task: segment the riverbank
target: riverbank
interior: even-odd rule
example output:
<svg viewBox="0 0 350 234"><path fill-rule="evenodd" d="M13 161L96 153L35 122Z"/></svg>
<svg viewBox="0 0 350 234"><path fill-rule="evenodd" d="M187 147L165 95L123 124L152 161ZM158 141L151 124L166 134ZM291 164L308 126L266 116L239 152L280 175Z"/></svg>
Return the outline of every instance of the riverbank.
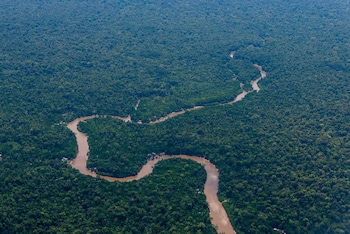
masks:
<svg viewBox="0 0 350 234"><path fill-rule="evenodd" d="M135 176L120 178L99 175L87 168L87 163L89 151L88 136L78 130L78 123L91 119L101 117L98 115L93 115L91 116L81 117L74 120L67 125L67 128L71 130L75 134L78 147L78 151L76 157L69 163L73 168L78 170L82 174L101 178L111 182L129 182L141 179L152 173L155 165L162 160L167 160L177 158L185 159L194 161L202 165L206 171L207 175L206 181L204 187L204 191L210 212L211 222L216 228L218 233L235 234L234 230L226 212L222 204L217 197L219 178L219 173L217 168L208 160L198 156L180 155L163 155L155 157L147 161L147 162ZM254 64L254 65L260 72L260 77L259 77L251 82L253 89L253 91L248 91L243 90L234 100L220 105L229 105L242 100L245 96L254 91L261 91L257 83L266 76L266 72L262 70L261 66ZM205 106L196 106L192 108L171 113L163 117L149 123L150 124L155 124L163 122L169 119L187 112L205 108ZM127 117L111 116L128 123L132 123L130 115Z"/></svg>

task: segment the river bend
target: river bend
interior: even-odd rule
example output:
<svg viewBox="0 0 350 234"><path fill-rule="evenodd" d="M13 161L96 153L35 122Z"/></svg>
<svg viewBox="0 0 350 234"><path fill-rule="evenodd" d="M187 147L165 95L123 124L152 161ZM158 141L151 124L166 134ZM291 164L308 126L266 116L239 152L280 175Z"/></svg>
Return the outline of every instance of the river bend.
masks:
<svg viewBox="0 0 350 234"><path fill-rule="evenodd" d="M232 234L236 233L231 224L225 209L217 197L219 177L218 169L208 160L197 156L179 155L166 155L158 156L148 161L135 176L120 178L98 175L87 168L87 163L89 151L88 136L78 130L78 124L83 121L100 117L99 115L93 115L75 119L66 126L75 134L78 147L78 151L76 157L69 163L73 168L78 170L82 174L101 178L111 182L117 181L120 182L129 182L141 179L152 173L154 167L159 161L177 158L185 159L194 161L202 165L206 171L207 175L206 181L204 187L204 191L210 212L211 221L218 233ZM204 108L204 106L196 106L192 108L171 113L157 120L150 122L150 124L155 124L166 121L168 119L187 112ZM260 72L260 77L259 77L251 82L253 90L257 92L260 91L258 84L260 80L266 77L266 73L261 66L254 64L254 65ZM243 90L234 100L227 103L219 104L222 105L230 105L238 101L240 101L248 94L252 92ZM132 122L130 115L125 118L117 116L112 116L125 122ZM136 110L139 103L139 100L135 108Z"/></svg>

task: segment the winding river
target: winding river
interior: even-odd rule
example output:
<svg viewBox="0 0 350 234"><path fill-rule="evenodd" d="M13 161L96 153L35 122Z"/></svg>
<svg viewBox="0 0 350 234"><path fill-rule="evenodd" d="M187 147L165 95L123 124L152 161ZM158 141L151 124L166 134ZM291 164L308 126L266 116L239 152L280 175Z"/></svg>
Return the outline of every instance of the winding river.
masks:
<svg viewBox="0 0 350 234"><path fill-rule="evenodd" d="M204 191L210 212L211 221L218 233L232 234L236 233L221 202L219 200L217 196L218 189L219 175L218 169L208 160L197 156L179 155L164 155L155 157L147 162L135 176L120 178L98 175L87 168L87 163L89 151L88 136L78 130L78 125L80 122L95 118L102 117L98 115L93 115L84 117L78 118L68 124L67 127L75 134L78 147L78 152L75 158L69 163L73 168L78 170L82 174L101 178L111 182L129 182L141 179L152 173L154 167L159 161L177 158L185 159L194 161L202 165L206 171L207 175L206 181L204 187ZM151 122L148 124L155 124L166 121L168 119L187 112L204 108L204 106L195 106L195 107L171 113L157 120ZM254 91L258 92L260 89L257 83L262 79L266 77L266 72L262 70L261 66L254 64L254 65L260 72L260 77L259 77L251 82ZM220 105L230 105L238 101L240 101L248 94L252 92L243 90L234 100ZM125 122L132 122L130 115L124 119L124 117L112 116ZM138 103L135 108L137 110Z"/></svg>

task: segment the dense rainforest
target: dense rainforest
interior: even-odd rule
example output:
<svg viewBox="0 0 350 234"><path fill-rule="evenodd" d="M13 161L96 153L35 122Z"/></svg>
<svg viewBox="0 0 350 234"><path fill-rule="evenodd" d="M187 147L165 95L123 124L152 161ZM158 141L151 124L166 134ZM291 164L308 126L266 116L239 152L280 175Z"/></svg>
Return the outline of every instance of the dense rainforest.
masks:
<svg viewBox="0 0 350 234"><path fill-rule="evenodd" d="M102 1L82 0L1 0L0 8L0 233L215 233L203 191L205 172L201 166L189 160L171 159L157 164L152 174L138 181L126 183L112 182L83 175L71 167L63 158L73 159L78 151L74 135L65 125L78 117L96 114L104 115L131 116L132 124L108 117L89 120L79 125L79 129L89 136L90 153L88 165L102 175L125 176L136 174L152 153L185 154L208 158L220 171L220 181L218 194L237 233L278 233L276 229L291 233L350 233L350 2L346 0L268 0L167 1L155 0L106 0ZM219 105L234 99L243 90L252 90L250 81L258 77L260 72L252 64L259 64L268 75L259 82L260 91L251 93L242 100L232 105ZM147 123L173 112L199 105L206 107L186 113L157 124ZM235 50L233 58L228 55Z"/></svg>

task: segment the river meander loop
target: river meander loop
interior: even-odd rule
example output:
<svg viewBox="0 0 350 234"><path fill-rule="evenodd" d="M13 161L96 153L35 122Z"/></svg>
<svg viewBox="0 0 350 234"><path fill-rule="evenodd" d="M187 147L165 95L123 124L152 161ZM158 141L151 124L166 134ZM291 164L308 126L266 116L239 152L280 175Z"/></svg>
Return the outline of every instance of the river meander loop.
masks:
<svg viewBox="0 0 350 234"><path fill-rule="evenodd" d="M204 191L210 212L211 221L218 233L232 234L236 233L221 202L219 200L217 196L219 179L219 173L217 168L208 160L198 156L178 155L164 155L155 157L149 160L148 161L135 176L120 178L98 175L87 168L88 152L89 154L88 136L78 130L78 124L83 121L99 117L101 116L96 115L81 117L74 120L66 126L75 134L78 147L78 152L75 158L69 163L73 168L78 170L82 174L101 178L111 182L129 182L141 179L145 177L153 172L153 168L159 161L177 158L185 159L194 161L202 165L206 171L207 175L206 181L204 187ZM254 65L260 72L260 77L252 81L251 83L253 91L247 91L243 90L235 99L227 103L219 104L222 105L230 105L238 101L241 101L245 96L254 91L258 92L260 91L258 84L260 80L266 77L266 73L261 66L254 64ZM205 106L195 106L195 107L177 112L173 112L157 120L151 122L148 124L156 124L187 112L205 108ZM117 116L112 117L127 122L132 123L130 115L125 118Z"/></svg>

